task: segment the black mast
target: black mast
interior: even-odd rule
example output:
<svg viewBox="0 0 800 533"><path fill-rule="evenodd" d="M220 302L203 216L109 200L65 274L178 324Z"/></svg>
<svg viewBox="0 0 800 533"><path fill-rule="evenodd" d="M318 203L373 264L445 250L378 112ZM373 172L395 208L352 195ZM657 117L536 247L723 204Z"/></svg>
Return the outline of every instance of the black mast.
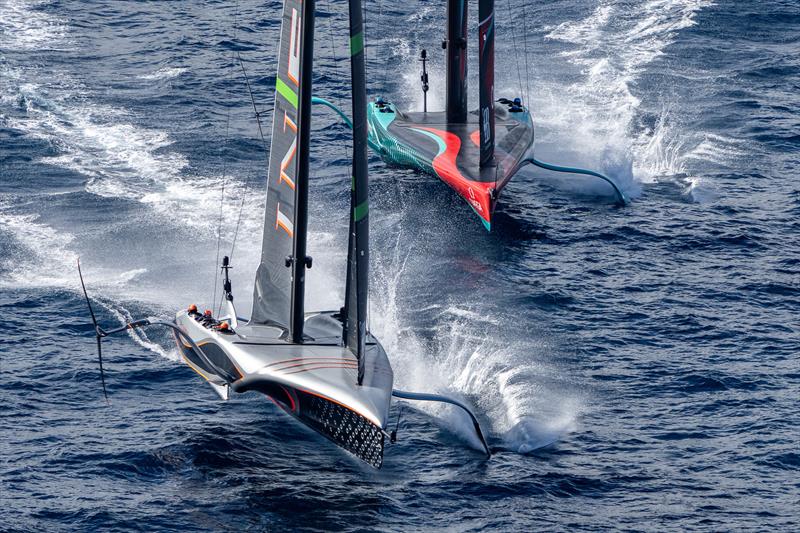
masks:
<svg viewBox="0 0 800 533"><path fill-rule="evenodd" d="M448 0L447 9L447 40L442 44L447 50L446 111L447 123L465 123L467 119L467 0Z"/></svg>
<svg viewBox="0 0 800 533"><path fill-rule="evenodd" d="M358 384L361 385L364 377L365 359L366 320L368 299L368 262L369 256L368 193L367 118L366 83L363 23L361 0L349 0L349 7L353 132L353 175L352 180L346 297L345 306L345 343L358 358Z"/></svg>
<svg viewBox="0 0 800 533"><path fill-rule="evenodd" d="M494 162L495 126L494 97L494 43L495 39L494 22L494 0L479 0L479 60L480 94L479 98L480 118L480 167L491 166Z"/></svg>
<svg viewBox="0 0 800 533"><path fill-rule="evenodd" d="M304 0L302 4L302 37L300 77L300 88L298 112L299 117L298 132L299 136L297 152L300 156L296 181L296 203L294 217L294 239L293 254L291 259L292 277L291 314L290 330L292 343L302 343L304 323L304 297L305 271L312 261L306 255L308 208L309 160L313 56L315 0Z"/></svg>

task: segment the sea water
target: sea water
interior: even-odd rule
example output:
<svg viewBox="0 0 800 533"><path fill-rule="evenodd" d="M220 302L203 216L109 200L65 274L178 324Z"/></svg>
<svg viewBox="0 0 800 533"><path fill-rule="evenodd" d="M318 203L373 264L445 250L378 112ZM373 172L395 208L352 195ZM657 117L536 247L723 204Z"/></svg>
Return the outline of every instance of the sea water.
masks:
<svg viewBox="0 0 800 533"><path fill-rule="evenodd" d="M191 303L216 309L219 296L218 255L232 253L233 288L240 314L247 316L260 248L266 160L236 52L246 65L268 144L281 4L277 2L128 2L0 0L0 413L0 524L9 531L446 530L798 530L800 411L800 118L800 11L795 0L714 2L707 0L562 0L544 3L497 0L497 97L523 97L534 113L537 158L558 164L589 167L613 176L633 200L629 207L614 207L607 185L527 168L504 190L489 234L462 200L438 180L371 159L371 328L392 358L397 388L452 394L475 407L495 454L488 462L479 452L468 421L448 408L395 403L390 414L399 442L387 446L383 470L372 471L304 428L256 393L222 401L182 362L168 334L152 330L103 343L110 406L103 402L92 328L75 269L79 257L101 322L111 327L140 316L167 318ZM444 4L371 2L366 7L369 97L390 99L403 109L421 108L418 52L430 52L430 109L444 105ZM349 131L323 107L313 117L308 309L336 309L342 304L350 172ZM319 0L314 91L349 111L346 4ZM470 97L477 103L476 64L470 64ZM469 35L476 35L476 9L472 9Z"/></svg>

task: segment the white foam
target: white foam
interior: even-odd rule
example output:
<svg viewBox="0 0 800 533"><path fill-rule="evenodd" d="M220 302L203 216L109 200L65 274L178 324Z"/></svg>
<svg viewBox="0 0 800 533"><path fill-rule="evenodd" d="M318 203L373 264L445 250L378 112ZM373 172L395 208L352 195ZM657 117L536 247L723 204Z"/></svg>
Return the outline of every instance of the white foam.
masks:
<svg viewBox="0 0 800 533"><path fill-rule="evenodd" d="M147 204L162 219L192 227L212 236L216 231L223 180L226 186L223 224L229 226L235 226L244 190L244 180L235 176L184 176L188 161L184 154L170 149L174 141L166 131L134 125L132 116L126 110L94 104L89 100L77 106L67 102L68 98L81 89L78 83L68 89L68 94L53 96L34 83L21 83L16 88L17 97L23 100L28 111L23 118L7 118L8 125L33 137L44 139L59 147L60 155L42 158L40 162L65 168L87 176L86 191L107 198L123 198ZM253 231L260 227L258 217L250 216L255 210L249 205L243 220L245 230ZM248 203L257 203L261 199L251 198Z"/></svg>
<svg viewBox="0 0 800 533"><path fill-rule="evenodd" d="M697 145L684 156L687 159L699 159L706 162L715 163L725 166L731 166L738 162L748 153L745 149L746 141L709 133L706 133Z"/></svg>
<svg viewBox="0 0 800 533"><path fill-rule="evenodd" d="M39 214L21 214L13 212L13 198L9 195L2 195L0 199L0 225L13 236L14 242L10 252L3 254L0 265L5 274L0 281L0 287L54 287L75 289L79 287L76 271L78 256L69 246L75 241L75 236L67 232L59 232L49 225L39 222ZM104 269L90 269L93 282L98 286L106 289L123 287L132 280L147 271L143 269L133 269L121 272Z"/></svg>
<svg viewBox="0 0 800 533"><path fill-rule="evenodd" d="M0 197L0 225L15 237L18 253L4 253L0 260L7 277L0 279L0 286L63 286L65 281L64 276L65 263L75 264L78 256L66 248L74 240L74 236L68 233L60 234L47 225L35 223L40 216L36 214L15 214L11 212L11 197Z"/></svg>
<svg viewBox="0 0 800 533"><path fill-rule="evenodd" d="M127 333L130 338L137 344L150 351L166 359L176 362L181 362L181 357L176 348L168 350L164 349L161 345L149 339L145 330L141 329L130 329ZM128 323L141 318L132 316L130 312L115 301L102 298L93 297L92 299L97 302L111 314L116 318L120 325ZM163 317L155 317L151 316L147 319L154 320L163 320Z"/></svg>
<svg viewBox="0 0 800 533"><path fill-rule="evenodd" d="M611 17L613 5L600 4L595 10L592 15L582 20L565 22L555 27L549 27L549 32L546 38L556 39L576 43L590 43L597 40L601 37L601 30L608 24ZM565 55L578 53L578 50L571 52L565 52Z"/></svg>
<svg viewBox="0 0 800 533"><path fill-rule="evenodd" d="M82 299L82 291L77 271L78 254L70 248L76 241L74 234L58 231L49 225L39 222L39 214L14 214L10 195L2 195L0 199L0 226L13 237L14 241L0 260L0 288L64 289L73 291ZM135 319L121 302L125 299L129 285L148 271L142 268L121 271L84 263L82 269L92 301L115 317L120 326ZM128 335L140 346L170 360L179 361L177 350L166 350L160 345L150 340L145 332L130 330Z"/></svg>
<svg viewBox="0 0 800 533"><path fill-rule="evenodd" d="M417 60L422 49L419 43L424 41L423 36L429 35L433 28L431 22L440 19L443 13L441 5L423 5L409 14L403 26L409 30L403 34L383 37L383 42L370 44L376 50L381 50L381 56L389 55L374 67L379 74L372 81L379 96L388 98L405 109L412 110L422 110L424 97L421 87L422 64ZM442 111L445 106L445 66L443 54L439 54L432 50L428 50L428 60L429 90L427 94L427 103L429 111ZM386 91L384 86L396 82L392 77L393 68L398 64L405 66L400 73L402 77L399 91L391 95L379 91Z"/></svg>
<svg viewBox="0 0 800 533"><path fill-rule="evenodd" d="M719 197L719 192L715 186L707 180L701 177L689 176L683 179L686 185L684 194L691 198L695 203L706 204L716 201Z"/></svg>
<svg viewBox="0 0 800 533"><path fill-rule="evenodd" d="M11 50L51 50L63 48L67 43L63 42L69 29L63 20L42 11L42 9L53 3L45 0L7 0L0 5L0 48Z"/></svg>
<svg viewBox="0 0 800 533"><path fill-rule="evenodd" d="M447 394L472 405L491 441L495 443L499 437L509 449L526 452L552 443L573 427L580 411L578 401L565 391L536 388L541 376L558 377L560 372L541 363L550 348L534 336L509 342L504 336L510 325L502 315L466 294L453 301L432 304L412 312L400 307L409 300L402 298L406 281L424 276L430 265L409 243L416 242L404 233L401 214L380 214L374 220L372 233L384 243L371 253L370 329L385 347L395 369L395 387L402 390ZM474 432L472 422L460 409L436 403L412 402L411 406L427 413L475 449L483 449ZM419 323L419 316L426 317L427 323Z"/></svg>
<svg viewBox="0 0 800 533"><path fill-rule="evenodd" d="M185 176L188 161L184 154L170 148L174 142L166 131L135 125L135 118L127 110L93 103L90 92L64 72L59 74L59 86L41 85L35 81L40 73L34 68L17 68L3 62L3 75L0 81L4 106L24 106L25 113L3 118L5 125L23 132L28 136L45 140L58 149L60 155L43 158L41 162L71 170L87 177L86 191L101 197L131 200L148 206L155 217L147 220L149 224L171 223L184 229L193 227L200 231L199 239L213 240L218 228L221 186L226 182L225 207L222 213L223 248L228 249L244 192L243 180L235 176ZM0 223L12 236L14 254L3 257L1 286L48 288L65 288L81 293L75 268L81 243L73 233L57 229L43 222L39 214L12 210L15 198L8 196L0 207ZM143 299L158 307L160 303L147 299L170 292L169 288L145 286L138 278L145 278L146 269L122 269L86 261L83 266L93 299L104 304L120 320L129 315L122 302ZM240 232L239 265L253 261L251 234L260 234L263 198L252 192L245 205ZM144 347L162 355L171 355L142 335L134 334L135 339ZM179 74L173 71L161 75Z"/></svg>
<svg viewBox="0 0 800 533"><path fill-rule="evenodd" d="M696 14L713 2L705 0L650 0L632 11L629 6L608 1L601 3L590 16L582 20L565 22L551 29L546 38L574 44L574 48L563 53L563 57L581 68L585 78L569 86L558 88L559 99L541 108L546 126L556 128L571 125L569 137L558 140L599 152L614 152L616 159L629 159L634 178L647 183L659 175L672 175L684 172L684 134L673 125L668 109L663 112L654 129L641 132L631 139L631 133L641 105L630 89L654 60L663 54L665 48L674 42L679 31L696 24ZM638 192L625 187L629 194ZM555 120L549 119L550 115L559 117Z"/></svg>
<svg viewBox="0 0 800 533"><path fill-rule="evenodd" d="M149 80L164 80L176 78L187 71L187 68L179 67L163 67L151 73L138 76L140 79Z"/></svg>

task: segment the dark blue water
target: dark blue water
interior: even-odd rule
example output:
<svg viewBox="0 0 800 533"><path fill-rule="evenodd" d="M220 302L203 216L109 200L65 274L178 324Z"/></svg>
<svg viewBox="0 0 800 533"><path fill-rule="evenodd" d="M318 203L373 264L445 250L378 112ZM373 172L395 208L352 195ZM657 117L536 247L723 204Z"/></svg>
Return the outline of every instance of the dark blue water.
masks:
<svg viewBox="0 0 800 533"><path fill-rule="evenodd" d="M372 160L372 331L385 342L400 388L454 393L475 406L498 453L487 463L476 450L465 421L449 411L402 409L398 444L388 446L383 470L364 468L253 393L223 403L180 361L167 335L115 339L105 345L110 407L103 403L92 336L74 265L79 256L104 324L114 325L128 317L168 316L190 303L212 305L221 197L222 250L229 253L242 200L244 207L234 255L234 294L246 315L259 248L265 165L245 85L230 53L240 50L262 109L271 108L279 2L132 2L0 0L0 281L1 353L0 529L13 531L140 530L550 530L795 530L800 529L800 186L800 8L795 0L763 2L687 0L498 2L498 96L526 95L535 112L538 157L557 163L588 166L614 175L634 201L628 208L613 207L607 188L576 177L563 178L526 170L506 189L490 235L463 202L437 181ZM424 46L433 58L430 106L441 107L443 6L420 2L392 3L369 0L367 24L370 94L420 106L416 54ZM342 298L348 186L348 131L322 109L314 117L310 309L337 308ZM347 104L345 5L319 0L316 94Z"/></svg>

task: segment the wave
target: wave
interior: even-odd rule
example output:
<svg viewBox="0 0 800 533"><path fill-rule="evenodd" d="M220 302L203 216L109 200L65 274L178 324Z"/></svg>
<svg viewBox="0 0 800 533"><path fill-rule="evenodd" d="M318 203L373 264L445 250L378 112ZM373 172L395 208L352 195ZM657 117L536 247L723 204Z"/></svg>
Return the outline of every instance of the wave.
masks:
<svg viewBox="0 0 800 533"><path fill-rule="evenodd" d="M687 141L685 133L674 120L675 116L667 102L651 127L640 128L641 101L633 89L647 72L648 66L665 53L665 49L677 40L680 31L695 25L697 13L714 3L708 0L652 0L641 4L602 2L589 16L581 20L565 22L550 28L546 38L572 45L560 56L580 69L581 77L579 81L553 89L543 114L548 128L570 132L568 138L558 137L560 141L602 154L601 159L593 161L607 169L609 161L629 160L631 169L625 188L637 188L630 181L649 182L661 175L673 175L686 172L685 162Z"/></svg>
<svg viewBox="0 0 800 533"><path fill-rule="evenodd" d="M68 27L64 20L49 14L44 10L54 3L46 0L6 0L0 7L0 49L11 50L29 51L33 50L38 51L65 49L69 44L66 40Z"/></svg>
<svg viewBox="0 0 800 533"><path fill-rule="evenodd" d="M0 226L7 235L5 249L0 266L3 276L0 280L0 287L14 288L25 287L39 288L44 287L53 287L79 290L79 284L76 272L76 266L79 255L69 247L75 240L75 236L69 232L58 231L49 225L39 222L40 215L36 214L15 213L11 195L1 195L0 200ZM90 268L88 272L96 285L106 289L123 287L146 271L145 269L133 269L120 272L111 270Z"/></svg>
<svg viewBox="0 0 800 533"><path fill-rule="evenodd" d="M144 74L137 76L141 79L146 80L162 80L173 79L185 73L188 69L180 67L165 67L148 74Z"/></svg>

